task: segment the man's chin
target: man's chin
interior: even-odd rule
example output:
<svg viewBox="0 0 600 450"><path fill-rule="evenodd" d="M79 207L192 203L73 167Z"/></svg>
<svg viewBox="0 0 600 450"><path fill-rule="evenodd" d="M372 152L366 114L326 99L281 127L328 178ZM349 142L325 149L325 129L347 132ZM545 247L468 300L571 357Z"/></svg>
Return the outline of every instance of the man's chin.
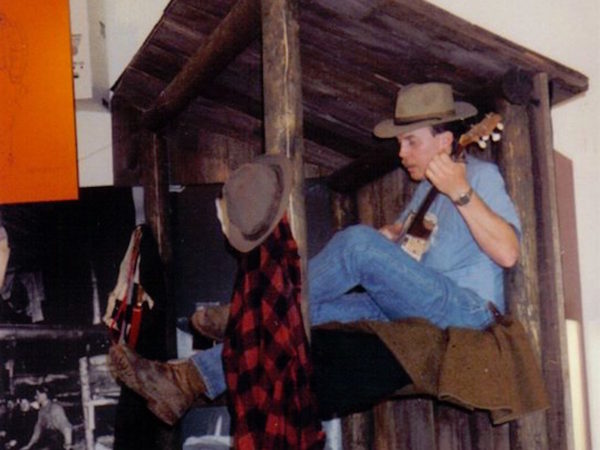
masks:
<svg viewBox="0 0 600 450"><path fill-rule="evenodd" d="M424 179L424 175L422 174L416 174L410 171L409 170L408 174L411 180L417 182L421 181Z"/></svg>

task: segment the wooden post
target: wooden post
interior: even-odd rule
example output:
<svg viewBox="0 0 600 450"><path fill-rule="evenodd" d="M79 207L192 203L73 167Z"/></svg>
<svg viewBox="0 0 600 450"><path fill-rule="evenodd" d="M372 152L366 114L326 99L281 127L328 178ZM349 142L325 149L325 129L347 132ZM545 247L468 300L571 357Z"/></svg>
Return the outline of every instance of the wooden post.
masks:
<svg viewBox="0 0 600 450"><path fill-rule="evenodd" d="M163 262L167 265L171 262L172 252L169 237L169 219L168 201L169 179L166 141L157 134L142 129L140 133L139 146L139 151L142 156L142 182L144 189L144 203L146 219L151 228L158 246L160 256Z"/></svg>
<svg viewBox="0 0 600 450"><path fill-rule="evenodd" d="M166 141L161 136L143 129L139 137L140 153L142 157L142 180L144 191L144 205L146 220L151 229L157 245L159 253L165 269L165 279L170 280L169 272L172 255L172 250L170 238L169 216L169 205L168 200L169 190L167 152ZM167 326L165 339L167 354L176 355L176 348L175 327ZM166 324L172 324L176 323L174 302L169 301L169 291L167 282Z"/></svg>
<svg viewBox="0 0 600 450"><path fill-rule="evenodd" d="M343 449L352 450L373 450L373 436L374 432L373 425L373 411L367 411L362 413L357 413L348 415L342 418L342 437Z"/></svg>
<svg viewBox="0 0 600 450"><path fill-rule="evenodd" d="M333 192L331 194L331 203L333 218L333 229L337 231L341 230L352 224L357 223L357 214L355 196Z"/></svg>
<svg viewBox="0 0 600 450"><path fill-rule="evenodd" d="M542 366L545 380L550 397L551 407L547 412L548 440L548 449L572 449L574 445L568 369L561 259L559 238L555 172L553 150L548 78L546 74L540 73L533 77L533 103L529 106L530 129L532 137L533 157L533 174L537 217L538 257L538 278L540 293L541 339L544 344L542 350Z"/></svg>
<svg viewBox="0 0 600 450"><path fill-rule="evenodd" d="M534 350L538 357L538 363L541 367L542 342L541 335L539 285L537 280L538 258L536 230L535 197L532 173L532 147L527 110L525 106L516 106L504 101L498 103L498 111L502 116L505 127L498 154L498 161L504 176L508 191L515 204L521 220L522 229L521 246L521 256L518 264L508 272L505 281L507 308L524 326ZM511 441L513 448L548 448L548 440L545 413L538 411L510 424Z"/></svg>
<svg viewBox="0 0 600 450"><path fill-rule="evenodd" d="M174 358L177 354L176 345L175 327L171 325L176 323L175 310L176 304L171 298L168 280L172 279L169 273L172 256L172 248L170 239L168 198L169 190L169 173L166 142L163 137L147 130L141 130L138 142L138 151L141 156L142 182L144 190L144 205L146 220L151 229L157 244L159 253L165 269L165 278L167 289L167 299L165 307L165 346L167 354ZM161 427L157 431L156 438L160 447L166 449L178 449L180 437L178 429Z"/></svg>
<svg viewBox="0 0 600 450"><path fill-rule="evenodd" d="M298 9L297 0L262 0L261 5L262 22L264 117L265 147L268 154L284 153L293 163L294 183L290 197L288 212L293 234L298 246L301 259L302 283L302 308L305 328L309 337L310 323L308 309L307 256L306 225L304 191L302 116L301 73L298 28Z"/></svg>

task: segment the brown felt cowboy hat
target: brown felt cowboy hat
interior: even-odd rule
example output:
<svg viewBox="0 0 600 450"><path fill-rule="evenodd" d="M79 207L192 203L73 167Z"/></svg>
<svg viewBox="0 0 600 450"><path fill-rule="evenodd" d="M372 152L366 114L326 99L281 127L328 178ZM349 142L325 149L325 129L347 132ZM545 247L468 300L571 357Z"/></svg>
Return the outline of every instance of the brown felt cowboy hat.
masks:
<svg viewBox="0 0 600 450"><path fill-rule="evenodd" d="M281 219L286 209L292 185L292 166L290 160L284 155L262 155L256 158L250 163L243 164L232 173L222 188L222 197L217 200L217 212L222 225L223 231L231 245L241 252L246 253L262 243L274 229Z"/></svg>
<svg viewBox="0 0 600 450"><path fill-rule="evenodd" d="M451 86L445 83L432 82L421 84L409 84L400 89L397 95L394 118L384 120L376 125L373 132L378 138L393 138L400 134L420 128L464 119L476 115L478 110L469 103L454 100Z"/></svg>

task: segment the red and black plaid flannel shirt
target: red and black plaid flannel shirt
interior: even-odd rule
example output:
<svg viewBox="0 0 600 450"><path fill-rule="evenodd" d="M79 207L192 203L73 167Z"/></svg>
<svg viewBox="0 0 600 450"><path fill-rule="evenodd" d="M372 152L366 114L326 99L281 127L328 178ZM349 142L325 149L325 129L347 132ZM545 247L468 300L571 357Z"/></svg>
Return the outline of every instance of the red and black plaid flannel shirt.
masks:
<svg viewBox="0 0 600 450"><path fill-rule="evenodd" d="M287 449L323 449L324 437L317 414L316 401L310 385L312 373L308 344L302 321L300 302L301 272L297 246L285 216L265 242L247 254L240 255L239 268L230 309L230 317L224 342L223 358L230 405L233 413L232 420L235 448L244 450Z"/></svg>

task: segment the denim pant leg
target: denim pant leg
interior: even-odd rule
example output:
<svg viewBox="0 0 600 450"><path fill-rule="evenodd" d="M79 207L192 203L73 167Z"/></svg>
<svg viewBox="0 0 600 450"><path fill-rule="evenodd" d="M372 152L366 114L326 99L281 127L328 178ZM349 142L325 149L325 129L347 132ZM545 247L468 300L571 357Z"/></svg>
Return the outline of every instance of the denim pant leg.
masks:
<svg viewBox="0 0 600 450"><path fill-rule="evenodd" d="M213 400L226 391L226 383L222 360L223 343L218 343L209 349L203 350L192 355L190 359L200 374L206 386L206 395L209 399Z"/></svg>
<svg viewBox="0 0 600 450"><path fill-rule="evenodd" d="M478 296L474 291L458 286L454 281L416 261L402 250L398 244L393 243L376 230L365 225L356 225L337 233L319 254L310 260L308 269L311 318L313 324L335 321L347 322L365 319L390 320L412 317L425 318L441 328L452 326L483 328L491 322L492 317L487 307L487 301ZM357 285L362 285L368 293L358 294L345 294Z"/></svg>

